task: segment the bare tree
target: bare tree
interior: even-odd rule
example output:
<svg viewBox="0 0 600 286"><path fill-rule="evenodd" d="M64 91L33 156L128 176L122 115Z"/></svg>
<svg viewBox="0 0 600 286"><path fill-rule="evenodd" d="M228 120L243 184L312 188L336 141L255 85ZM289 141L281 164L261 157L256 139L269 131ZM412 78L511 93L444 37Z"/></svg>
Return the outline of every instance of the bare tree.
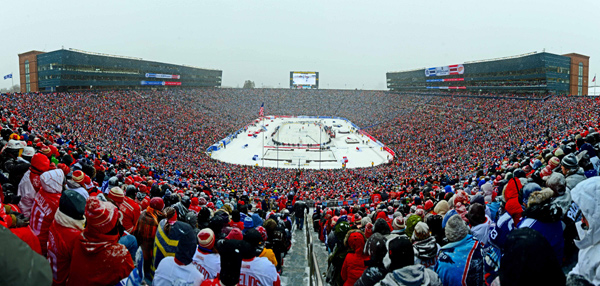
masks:
<svg viewBox="0 0 600 286"><path fill-rule="evenodd" d="M20 86L17 84L11 87L7 88L4 88L0 89L0 93L11 93L20 92Z"/></svg>
<svg viewBox="0 0 600 286"><path fill-rule="evenodd" d="M250 80L246 80L244 83L243 88L255 88L255 84L254 82Z"/></svg>

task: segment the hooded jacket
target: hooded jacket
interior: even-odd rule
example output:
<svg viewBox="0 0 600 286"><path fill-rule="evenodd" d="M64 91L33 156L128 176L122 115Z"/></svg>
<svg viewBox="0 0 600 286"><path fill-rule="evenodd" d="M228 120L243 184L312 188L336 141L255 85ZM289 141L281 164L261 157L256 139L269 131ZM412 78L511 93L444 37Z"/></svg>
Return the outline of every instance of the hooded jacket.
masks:
<svg viewBox="0 0 600 286"><path fill-rule="evenodd" d="M493 228L492 221L489 217L486 216L486 220L485 222L472 227L471 231L474 237L481 242L484 246L488 246L489 244L489 238L490 230Z"/></svg>
<svg viewBox="0 0 600 286"><path fill-rule="evenodd" d="M386 275L384 279L375 285L382 286L416 286L420 285L425 286L441 286L442 284L437 274L433 270L426 268L422 265L412 265L397 269L390 273Z"/></svg>
<svg viewBox="0 0 600 286"><path fill-rule="evenodd" d="M353 252L347 254L344 261L341 272L341 276L344 281L344 286L352 286L361 276L367 267L364 262L370 259L369 255L364 254L363 250L365 243L365 238L361 231L350 231L346 236L345 243Z"/></svg>
<svg viewBox="0 0 600 286"><path fill-rule="evenodd" d="M114 285L124 278L128 277L134 267L133 261L129 252L125 246L118 243L118 235L99 234L87 227L74 243L67 285Z"/></svg>
<svg viewBox="0 0 600 286"><path fill-rule="evenodd" d="M18 195L21 196L21 200L19 204L19 207L24 215L29 219L31 215L31 209L34 202L35 196L42 188L40 177L44 172L48 171L50 167L48 158L43 155L38 153L33 156L31 163L30 169L25 174L21 180L18 187Z"/></svg>
<svg viewBox="0 0 600 286"><path fill-rule="evenodd" d="M415 241L413 244L415 259L415 264L420 264L426 267L433 270L437 262L437 254L440 247L436 242L435 237L431 236L427 238L419 241Z"/></svg>
<svg viewBox="0 0 600 286"><path fill-rule="evenodd" d="M48 242L48 259L52 268L53 276L53 285L57 286L66 285L66 281L69 275L69 271L72 257L72 250L75 243L79 238L85 222L85 220L76 220L64 214L58 209L55 214L55 218L49 229Z"/></svg>
<svg viewBox="0 0 600 286"><path fill-rule="evenodd" d="M45 256L47 252L47 245L49 228L54 219L54 215L59 206L59 202L62 191L62 184L64 179L64 175L63 171L59 169L55 169L44 173L40 176L42 188L36 195L31 211L30 226L34 234L38 237L42 251L42 254Z"/></svg>
<svg viewBox="0 0 600 286"><path fill-rule="evenodd" d="M587 178L583 169L584 168L579 167L574 173L570 173L565 176L566 186L567 191L574 189L578 184Z"/></svg>
<svg viewBox="0 0 600 286"><path fill-rule="evenodd" d="M521 205L522 197L522 185L520 179L512 178L505 186L503 194L505 203L505 210L510 214L513 219L513 221L516 225L522 217L523 210Z"/></svg>
<svg viewBox="0 0 600 286"><path fill-rule="evenodd" d="M597 258L600 257L600 199L597 194L600 193L600 177L593 177L582 182L575 187L571 192L574 201L580 208L589 225L587 230L583 229L583 225L581 221L576 223L576 227L580 239L574 241L579 249L578 262L569 275L575 274L580 275L590 282L595 285L600 285L600 260Z"/></svg>

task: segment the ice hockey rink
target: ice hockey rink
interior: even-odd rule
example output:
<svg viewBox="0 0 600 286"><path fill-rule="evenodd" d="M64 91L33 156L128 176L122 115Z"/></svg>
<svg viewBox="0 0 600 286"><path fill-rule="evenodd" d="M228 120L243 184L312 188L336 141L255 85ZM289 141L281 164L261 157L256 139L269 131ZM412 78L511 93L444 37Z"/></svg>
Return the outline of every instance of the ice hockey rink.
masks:
<svg viewBox="0 0 600 286"><path fill-rule="evenodd" d="M380 142L361 131L351 122L342 118L332 118L273 116L267 116L262 119L256 119L248 125L213 145L207 150L207 154L213 159L233 164L249 165L263 167L323 169L372 167L389 162L393 159L392 151L388 149Z"/></svg>

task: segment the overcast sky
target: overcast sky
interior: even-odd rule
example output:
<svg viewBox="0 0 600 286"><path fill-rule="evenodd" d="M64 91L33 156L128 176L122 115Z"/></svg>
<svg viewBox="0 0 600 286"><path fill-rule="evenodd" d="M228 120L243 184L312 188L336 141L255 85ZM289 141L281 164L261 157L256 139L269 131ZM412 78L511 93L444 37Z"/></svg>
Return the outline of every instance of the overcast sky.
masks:
<svg viewBox="0 0 600 286"><path fill-rule="evenodd" d="M31 50L52 51L63 47L110 54L139 57L143 59L223 70L223 86L242 86L246 79L255 81L256 86L285 87L289 85L289 71L296 70L320 72L320 88L346 88L385 89L385 72L462 63L468 61L508 56L543 50L559 54L574 52L590 56L590 82L596 72L600 73L600 19L595 13L600 10L600 1L528 0L485 1L479 0L429 1L380 0L372 1L312 0L294 1L220 0L140 1L29 1L23 0L3 2L0 29L0 76L12 73L17 84L19 75L17 54ZM10 80L1 80L0 88L10 87Z"/></svg>

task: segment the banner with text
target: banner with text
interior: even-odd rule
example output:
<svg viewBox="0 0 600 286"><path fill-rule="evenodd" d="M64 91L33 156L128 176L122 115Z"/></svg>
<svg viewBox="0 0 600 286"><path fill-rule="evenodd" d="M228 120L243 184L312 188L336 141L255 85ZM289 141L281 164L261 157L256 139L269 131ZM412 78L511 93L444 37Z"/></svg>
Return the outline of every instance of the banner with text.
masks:
<svg viewBox="0 0 600 286"><path fill-rule="evenodd" d="M425 69L425 74L427 77L434 76L442 76L453 75L464 74L464 66L461 64L457 64L459 65L454 65L438 67L428 68Z"/></svg>
<svg viewBox="0 0 600 286"><path fill-rule="evenodd" d="M146 73L145 76L147 78L153 78L170 79L180 79L180 75L161 74L150 73Z"/></svg>

